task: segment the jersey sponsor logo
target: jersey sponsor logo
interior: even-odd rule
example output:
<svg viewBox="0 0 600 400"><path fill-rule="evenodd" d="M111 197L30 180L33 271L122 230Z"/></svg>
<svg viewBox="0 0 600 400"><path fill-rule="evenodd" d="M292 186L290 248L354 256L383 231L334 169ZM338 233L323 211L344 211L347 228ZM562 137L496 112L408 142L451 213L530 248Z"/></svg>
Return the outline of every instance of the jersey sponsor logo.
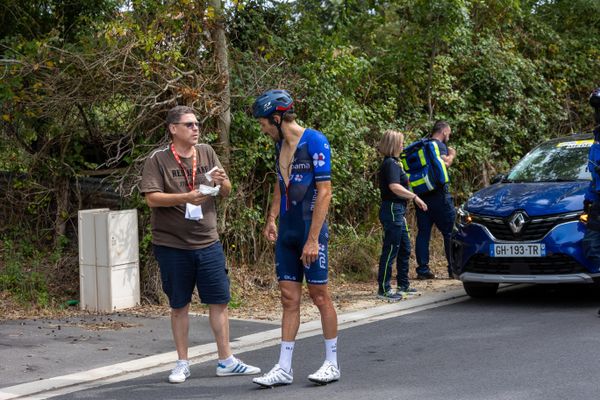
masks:
<svg viewBox="0 0 600 400"><path fill-rule="evenodd" d="M309 208L311 212L314 210L314 206L315 206L318 193L318 192L315 188L313 191L313 195L311 201L310 206Z"/></svg>
<svg viewBox="0 0 600 400"><path fill-rule="evenodd" d="M306 171L310 171L311 167L310 164L311 163L307 161L305 162L299 162L295 163L292 165L292 169L295 171L303 172Z"/></svg>
<svg viewBox="0 0 600 400"><path fill-rule="evenodd" d="M294 175L293 180L296 182L301 182L303 178L303 175L299 174L295 174L297 175Z"/></svg>
<svg viewBox="0 0 600 400"><path fill-rule="evenodd" d="M313 163L315 167L320 167L324 165L325 163L325 155L322 153L316 153L314 154L313 155Z"/></svg>

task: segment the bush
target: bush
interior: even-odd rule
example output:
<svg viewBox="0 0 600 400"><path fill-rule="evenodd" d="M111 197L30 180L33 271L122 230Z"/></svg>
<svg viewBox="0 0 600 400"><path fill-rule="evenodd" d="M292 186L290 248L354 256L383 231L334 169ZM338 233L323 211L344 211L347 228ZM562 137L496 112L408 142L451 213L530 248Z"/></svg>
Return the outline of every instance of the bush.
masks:
<svg viewBox="0 0 600 400"><path fill-rule="evenodd" d="M364 282L375 281L377 274L377 262L381 248L381 234L379 230L366 233L359 233L350 227L346 226L335 226L335 232L330 239L329 250L330 270L334 277L344 280Z"/></svg>
<svg viewBox="0 0 600 400"><path fill-rule="evenodd" d="M45 257L28 247L26 243L22 249L15 249L15 243L9 239L3 238L3 245L2 254L3 263L0 267L0 291L7 291L13 295L19 302L44 307L48 306L50 299L46 279L44 273L38 272L36 268Z"/></svg>

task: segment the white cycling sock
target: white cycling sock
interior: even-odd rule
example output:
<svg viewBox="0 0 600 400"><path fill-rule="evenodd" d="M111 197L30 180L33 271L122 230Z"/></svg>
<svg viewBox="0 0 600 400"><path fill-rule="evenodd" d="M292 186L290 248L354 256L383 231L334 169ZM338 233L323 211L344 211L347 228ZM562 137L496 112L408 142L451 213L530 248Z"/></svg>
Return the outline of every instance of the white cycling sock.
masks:
<svg viewBox="0 0 600 400"><path fill-rule="evenodd" d="M293 341L289 342L283 341L281 343L280 357L278 363L282 369L289 373L291 370L292 358L295 342Z"/></svg>
<svg viewBox="0 0 600 400"><path fill-rule="evenodd" d="M327 360L333 363L336 367L337 368L338 367L337 358L337 337L336 337L332 339L325 339L325 350L326 360Z"/></svg>

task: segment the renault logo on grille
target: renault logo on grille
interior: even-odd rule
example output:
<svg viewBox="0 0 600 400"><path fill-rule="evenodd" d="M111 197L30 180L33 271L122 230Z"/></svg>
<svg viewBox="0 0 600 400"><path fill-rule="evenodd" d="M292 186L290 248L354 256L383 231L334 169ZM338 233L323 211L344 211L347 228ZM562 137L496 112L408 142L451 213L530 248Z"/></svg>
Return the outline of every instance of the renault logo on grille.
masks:
<svg viewBox="0 0 600 400"><path fill-rule="evenodd" d="M526 217L528 216L523 212L515 212L510 218L508 222L509 227L513 233L514 234L519 234L523 228L527 220Z"/></svg>

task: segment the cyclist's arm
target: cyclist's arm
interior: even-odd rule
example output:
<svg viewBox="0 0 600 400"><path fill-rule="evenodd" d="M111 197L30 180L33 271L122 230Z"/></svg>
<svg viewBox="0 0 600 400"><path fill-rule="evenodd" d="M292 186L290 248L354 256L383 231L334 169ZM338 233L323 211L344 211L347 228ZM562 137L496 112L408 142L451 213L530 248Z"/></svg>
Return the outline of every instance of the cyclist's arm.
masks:
<svg viewBox="0 0 600 400"><path fill-rule="evenodd" d="M269 211L267 218L267 222L272 222L274 223L278 216L280 212L281 195L280 190L279 184L277 181L274 186L272 202Z"/></svg>
<svg viewBox="0 0 600 400"><path fill-rule="evenodd" d="M331 181L322 181L317 183L316 181L317 195L311 221L311 225L307 241L318 241L319 234L326 218L329 206L332 196L332 188Z"/></svg>

